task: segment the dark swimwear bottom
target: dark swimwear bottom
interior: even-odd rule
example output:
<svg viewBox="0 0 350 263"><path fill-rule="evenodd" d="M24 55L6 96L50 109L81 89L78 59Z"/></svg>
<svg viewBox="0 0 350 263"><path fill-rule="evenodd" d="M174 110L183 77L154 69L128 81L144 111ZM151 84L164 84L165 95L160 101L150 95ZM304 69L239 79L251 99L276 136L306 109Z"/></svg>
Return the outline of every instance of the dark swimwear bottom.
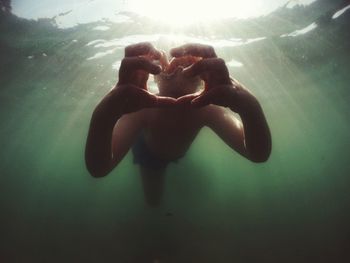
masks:
<svg viewBox="0 0 350 263"><path fill-rule="evenodd" d="M142 134L140 135L139 135L136 141L132 147L133 158L133 162L142 166L146 168L152 169L156 170L165 168L171 161L165 160L160 158L150 151L145 141L143 134Z"/></svg>

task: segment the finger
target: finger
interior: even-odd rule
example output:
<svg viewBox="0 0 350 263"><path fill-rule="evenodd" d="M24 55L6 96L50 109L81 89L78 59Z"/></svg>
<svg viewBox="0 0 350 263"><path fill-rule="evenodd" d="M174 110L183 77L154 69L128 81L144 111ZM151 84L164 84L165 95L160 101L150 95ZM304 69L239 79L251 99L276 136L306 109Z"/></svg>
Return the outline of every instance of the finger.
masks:
<svg viewBox="0 0 350 263"><path fill-rule="evenodd" d="M176 99L169 97L164 97L155 95L145 91L145 92L142 96L142 100L141 104L143 108L159 107L162 108L171 107L175 105L176 103Z"/></svg>
<svg viewBox="0 0 350 263"><path fill-rule="evenodd" d="M183 73L186 77L193 77L204 74L205 73L215 73L215 75L211 74L214 77L218 79L220 78L225 79L225 82L230 81L229 77L229 73L224 60L220 58L207 58L209 59L204 59L197 62L184 70Z"/></svg>
<svg viewBox="0 0 350 263"><path fill-rule="evenodd" d="M173 48L170 52L172 56L177 57L185 56L189 55L198 57L207 58L213 58L217 57L217 56L213 47L209 45L190 43L191 44L186 44L179 47Z"/></svg>
<svg viewBox="0 0 350 263"><path fill-rule="evenodd" d="M181 67L185 68L195 63L200 60L201 60L201 58L192 56L185 56L183 57L179 57L177 58L173 57L168 65L168 66L166 69L166 73L170 73L174 72L177 68L181 66Z"/></svg>
<svg viewBox="0 0 350 263"><path fill-rule="evenodd" d="M161 52L154 48L152 44L148 42L143 42L139 43L130 45L125 48L125 57L130 57L145 56L149 56L153 59L159 60L161 57Z"/></svg>
<svg viewBox="0 0 350 263"><path fill-rule="evenodd" d="M167 56L165 52L166 51L161 51L161 56L159 60L160 66L162 67L163 71L168 68L169 64L169 61Z"/></svg>
<svg viewBox="0 0 350 263"><path fill-rule="evenodd" d="M165 108L174 106L176 103L176 99L170 97L166 97L153 95L156 96L156 102L155 106L158 107Z"/></svg>
<svg viewBox="0 0 350 263"><path fill-rule="evenodd" d="M142 107L162 107L171 106L175 104L176 103L176 99L170 97L160 96L153 94L146 90L137 88L133 88L132 92L134 93L133 97L137 97L139 102Z"/></svg>
<svg viewBox="0 0 350 263"><path fill-rule="evenodd" d="M161 70L160 66L159 66L147 59L142 57L129 57L123 59L119 70L119 76L133 72L136 70L143 70L149 73L154 74L158 74L162 71Z"/></svg>
<svg viewBox="0 0 350 263"><path fill-rule="evenodd" d="M199 93L195 94L191 94L185 95L176 99L176 104L179 105L183 105L190 104L192 100L198 97L199 95Z"/></svg>

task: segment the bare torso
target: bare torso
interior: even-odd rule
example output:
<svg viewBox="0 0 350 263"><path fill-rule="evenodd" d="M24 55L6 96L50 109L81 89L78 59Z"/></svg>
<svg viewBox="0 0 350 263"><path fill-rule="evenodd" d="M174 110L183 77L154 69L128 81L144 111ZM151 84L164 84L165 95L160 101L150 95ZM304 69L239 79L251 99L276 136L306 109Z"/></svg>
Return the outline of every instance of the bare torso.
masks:
<svg viewBox="0 0 350 263"><path fill-rule="evenodd" d="M174 109L148 109L139 115L144 115L146 121L143 130L145 138L145 141L150 150L157 155L162 157L162 159L173 160L180 158L184 155L200 130L205 125L202 117L203 113L203 109L176 108Z"/></svg>

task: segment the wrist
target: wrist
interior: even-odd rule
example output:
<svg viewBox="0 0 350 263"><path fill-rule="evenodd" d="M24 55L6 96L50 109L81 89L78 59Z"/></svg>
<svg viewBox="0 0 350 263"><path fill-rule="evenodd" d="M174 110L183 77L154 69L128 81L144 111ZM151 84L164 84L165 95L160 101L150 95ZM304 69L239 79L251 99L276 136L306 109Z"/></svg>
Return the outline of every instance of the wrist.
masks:
<svg viewBox="0 0 350 263"><path fill-rule="evenodd" d="M255 96L246 89L241 86L236 86L234 83L233 85L230 96L230 104L229 108L233 111L237 113L241 116L247 117L256 115L256 113L261 111L261 107L259 102L258 101Z"/></svg>

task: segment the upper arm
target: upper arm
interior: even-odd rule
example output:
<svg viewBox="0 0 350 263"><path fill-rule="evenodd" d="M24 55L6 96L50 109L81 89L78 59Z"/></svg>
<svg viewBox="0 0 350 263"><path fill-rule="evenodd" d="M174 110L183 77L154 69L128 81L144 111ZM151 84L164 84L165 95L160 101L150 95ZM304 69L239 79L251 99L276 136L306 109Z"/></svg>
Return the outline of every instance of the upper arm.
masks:
<svg viewBox="0 0 350 263"><path fill-rule="evenodd" d="M246 157L247 153L245 145L244 131L242 122L235 116L233 112L226 108L214 105L211 105L206 107L205 111L203 112L204 116L204 125L210 128L229 146L234 150Z"/></svg>
<svg viewBox="0 0 350 263"><path fill-rule="evenodd" d="M118 121L115 126L113 130L112 141L112 157L114 166L116 166L123 158L127 153L132 146L137 137L141 131L144 127L145 123L144 122L145 118L146 110L142 110L140 111L123 115Z"/></svg>

